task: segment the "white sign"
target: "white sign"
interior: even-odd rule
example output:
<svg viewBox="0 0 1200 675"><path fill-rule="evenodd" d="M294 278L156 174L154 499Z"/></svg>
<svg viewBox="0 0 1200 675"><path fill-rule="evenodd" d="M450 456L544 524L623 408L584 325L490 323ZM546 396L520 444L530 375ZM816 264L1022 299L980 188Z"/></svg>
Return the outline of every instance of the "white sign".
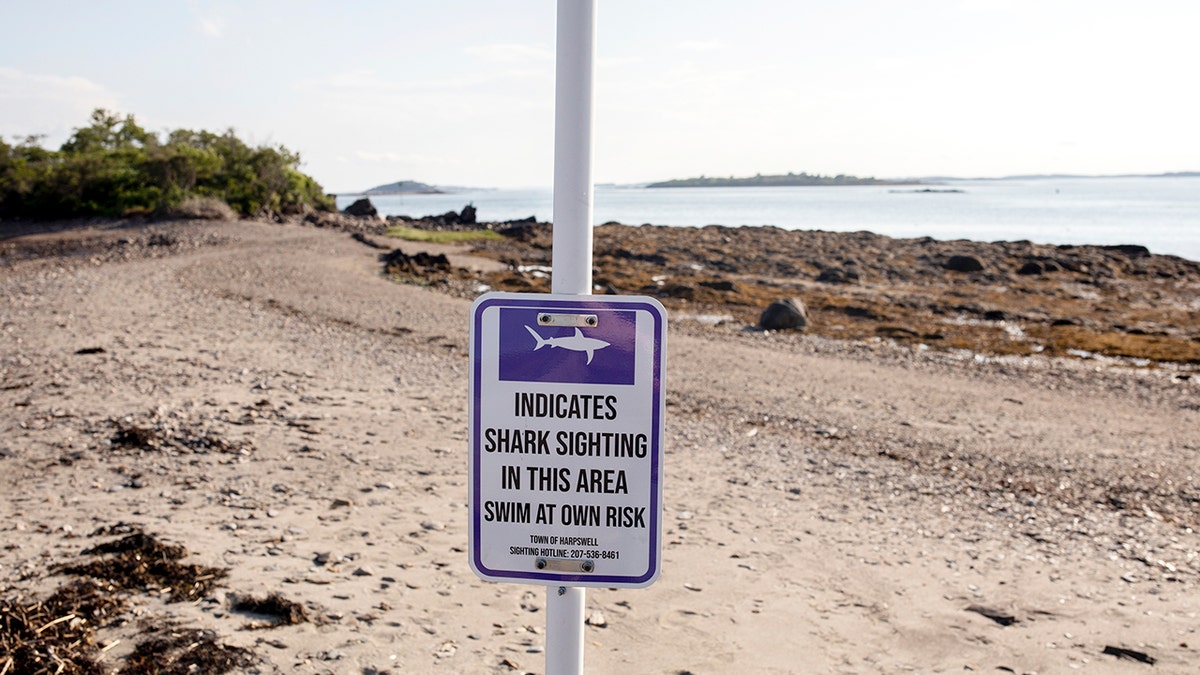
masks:
<svg viewBox="0 0 1200 675"><path fill-rule="evenodd" d="M645 587L657 580L661 560L662 448L665 406L662 384L665 360L666 312L654 298L642 297L493 293L480 297L471 308L470 445L470 565L477 575L486 580L592 587Z"/></svg>

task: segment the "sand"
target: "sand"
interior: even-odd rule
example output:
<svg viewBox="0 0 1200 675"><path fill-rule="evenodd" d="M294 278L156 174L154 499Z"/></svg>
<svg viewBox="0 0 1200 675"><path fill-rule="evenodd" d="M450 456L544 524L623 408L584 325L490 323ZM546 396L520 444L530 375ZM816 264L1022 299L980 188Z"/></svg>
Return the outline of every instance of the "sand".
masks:
<svg viewBox="0 0 1200 675"><path fill-rule="evenodd" d="M228 577L203 600L170 603L155 593L137 592L125 620L97 632L101 664L115 669L154 622L214 630L224 644L250 648L262 662L253 672L410 673L544 673L545 588L479 581L467 562L467 394L469 301L380 277L377 252L340 231L244 221L95 228L13 238L0 272L0 589L5 597L40 597L70 580L54 569L108 538L91 533L123 521L189 551L188 562L228 569ZM672 319L668 352L662 576L650 589L592 589L587 592L586 669L595 673L1065 673L1193 673L1200 669L1200 372L1038 357L981 358L870 341L847 342ZM268 629L231 605L235 597L270 593L302 603L312 620ZM123 424L221 440L213 446L127 447L111 443ZM56 254L12 256L13 245Z"/></svg>

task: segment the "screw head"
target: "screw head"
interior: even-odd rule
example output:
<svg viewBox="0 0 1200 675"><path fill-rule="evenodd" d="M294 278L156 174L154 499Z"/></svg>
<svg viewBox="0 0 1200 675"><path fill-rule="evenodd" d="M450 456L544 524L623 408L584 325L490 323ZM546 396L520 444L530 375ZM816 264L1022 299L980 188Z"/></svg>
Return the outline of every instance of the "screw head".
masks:
<svg viewBox="0 0 1200 675"><path fill-rule="evenodd" d="M582 571L589 573L593 571L594 567L594 562L590 560L586 560L582 562L581 567Z"/></svg>

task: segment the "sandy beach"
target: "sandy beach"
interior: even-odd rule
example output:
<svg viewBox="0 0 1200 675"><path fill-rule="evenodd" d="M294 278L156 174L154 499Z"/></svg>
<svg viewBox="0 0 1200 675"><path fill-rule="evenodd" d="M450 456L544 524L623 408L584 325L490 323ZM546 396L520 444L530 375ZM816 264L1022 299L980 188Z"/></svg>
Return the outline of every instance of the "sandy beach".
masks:
<svg viewBox="0 0 1200 675"><path fill-rule="evenodd" d="M79 227L0 239L0 411L0 598L31 603L80 578L63 568L98 557L95 547L137 530L188 551L182 562L228 571L208 592L182 600L159 588L128 590L128 605L95 631L94 659L112 672L154 631L200 629L253 656L238 672L331 673L542 673L545 647L544 587L482 582L467 561L467 396L469 299L381 277L378 251L340 230L295 224L183 222ZM1036 355L978 356L893 342L750 330L731 322L715 325L672 316L669 333L662 576L648 590L588 590L585 664L591 673L1196 673L1200 662L1200 373L1193 367L1147 367ZM238 598L274 594L304 607L304 619L282 625L236 607ZM493 272L498 264L455 248L390 241L405 252L447 253L453 265Z"/></svg>

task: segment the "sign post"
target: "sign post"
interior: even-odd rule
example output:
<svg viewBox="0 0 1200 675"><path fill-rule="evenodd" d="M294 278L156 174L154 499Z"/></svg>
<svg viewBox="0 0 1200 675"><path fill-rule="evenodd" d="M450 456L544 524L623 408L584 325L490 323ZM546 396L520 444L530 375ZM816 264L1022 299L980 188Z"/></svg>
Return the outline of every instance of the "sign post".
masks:
<svg viewBox="0 0 1200 675"><path fill-rule="evenodd" d="M555 293L590 295L592 286L592 212L593 206L592 155L593 90L596 0L558 0L557 4L553 213L552 288ZM581 587L565 586L547 588L547 675L581 675L583 671L583 645L585 592Z"/></svg>
<svg viewBox="0 0 1200 675"><path fill-rule="evenodd" d="M661 562L662 514L662 469L665 399L662 387L666 344L666 311L653 297L592 296L592 95L596 0L558 0L552 294L488 293L472 305L469 456L470 564L477 576L493 581L547 585L546 675L582 674L585 587L646 587L658 579Z"/></svg>

